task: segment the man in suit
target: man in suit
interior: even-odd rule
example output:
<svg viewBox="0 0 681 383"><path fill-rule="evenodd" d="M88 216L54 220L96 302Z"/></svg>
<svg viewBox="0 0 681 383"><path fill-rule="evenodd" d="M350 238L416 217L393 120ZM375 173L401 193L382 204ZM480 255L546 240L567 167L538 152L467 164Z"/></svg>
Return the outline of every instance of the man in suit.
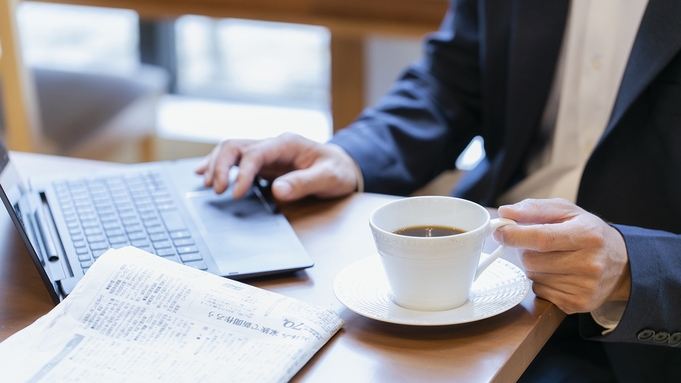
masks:
<svg viewBox="0 0 681 383"><path fill-rule="evenodd" d="M234 186L235 197L243 194L257 173L273 180L273 194L283 201L310 195L335 198L357 190L407 195L446 169L453 168L456 159L474 136L484 137L486 159L457 184L452 194L490 206L500 206L499 214L523 224L501 228L494 234L497 240L517 250L537 295L553 302L570 315L521 378L525 381L678 381L674 367L681 359L681 308L677 298L681 292L681 80L681 2L670 0L453 0L440 30L427 40L424 58L410 67L376 106L366 109L353 124L322 145L291 135L260 141L226 141L218 145L199 170L218 193L226 189L228 168L237 163L241 170Z"/></svg>

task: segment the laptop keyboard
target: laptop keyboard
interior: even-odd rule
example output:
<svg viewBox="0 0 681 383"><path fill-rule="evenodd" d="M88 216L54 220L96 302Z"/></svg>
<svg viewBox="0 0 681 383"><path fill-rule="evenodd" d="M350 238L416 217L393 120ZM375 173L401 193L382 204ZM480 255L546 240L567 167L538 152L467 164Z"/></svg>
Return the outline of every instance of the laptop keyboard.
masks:
<svg viewBox="0 0 681 383"><path fill-rule="evenodd" d="M130 245L165 258L203 270L207 267L193 238L178 210L177 205L159 173L151 172L141 172L117 176L55 182L53 185L81 266L85 272L96 259L110 248L119 248Z"/></svg>

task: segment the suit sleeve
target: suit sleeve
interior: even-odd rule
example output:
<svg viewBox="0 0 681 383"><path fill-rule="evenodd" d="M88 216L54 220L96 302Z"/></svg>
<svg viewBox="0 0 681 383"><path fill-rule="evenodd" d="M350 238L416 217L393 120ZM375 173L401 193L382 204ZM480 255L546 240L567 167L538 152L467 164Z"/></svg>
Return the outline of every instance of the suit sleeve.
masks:
<svg viewBox="0 0 681 383"><path fill-rule="evenodd" d="M456 159L473 137L479 134L480 104L479 47L477 13L477 3L471 0L454 1L439 30L428 38L425 47L424 58L409 67L381 100L374 106L365 109L353 124L337 133L331 142L340 145L355 159L363 174L366 191L393 194L407 195L426 183L444 170L454 168Z"/></svg>
<svg viewBox="0 0 681 383"><path fill-rule="evenodd" d="M624 237L629 257L632 280L630 297L623 315L615 330L604 336L599 335L601 328L587 314L580 317L580 333L586 338L611 342L628 342L681 348L681 307L680 303L681 281L681 235L673 234L668 232L623 225L613 225Z"/></svg>

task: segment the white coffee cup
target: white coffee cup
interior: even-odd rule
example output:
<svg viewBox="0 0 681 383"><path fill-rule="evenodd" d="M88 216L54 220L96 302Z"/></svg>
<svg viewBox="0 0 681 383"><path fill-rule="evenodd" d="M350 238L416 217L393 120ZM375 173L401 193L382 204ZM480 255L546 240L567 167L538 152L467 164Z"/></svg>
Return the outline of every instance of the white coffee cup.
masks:
<svg viewBox="0 0 681 383"><path fill-rule="evenodd" d="M438 196L424 196L422 197L410 197L390 202L376 209L370 216L370 227L390 286L393 301L404 308L422 311L442 311L457 308L467 301L474 280L506 250L502 245L483 259L480 259L485 240L495 229L517 222L507 219L491 219L487 209L471 201L452 197ZM401 229L421 226L438 226L458 229L465 232L459 234L435 237L414 237L394 233Z"/></svg>

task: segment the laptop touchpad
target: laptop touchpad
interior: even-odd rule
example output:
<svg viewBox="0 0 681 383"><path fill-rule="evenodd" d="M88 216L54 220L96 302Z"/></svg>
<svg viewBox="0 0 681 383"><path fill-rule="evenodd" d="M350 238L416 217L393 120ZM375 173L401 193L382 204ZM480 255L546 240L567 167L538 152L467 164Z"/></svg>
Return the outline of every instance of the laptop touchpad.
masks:
<svg viewBox="0 0 681 383"><path fill-rule="evenodd" d="M240 199L234 199L225 193L218 195L211 191L187 194L188 198L194 211L196 220L204 233L229 233L236 232L251 236L261 236L266 233L267 226L277 225L277 221L272 219L272 215L255 194L251 192L247 196Z"/></svg>
<svg viewBox="0 0 681 383"><path fill-rule="evenodd" d="M246 261L252 254L275 256L279 253L277 249L278 238L282 232L282 225L287 222L281 214L271 214L256 195L252 193L241 199L234 199L224 194L218 195L212 192L189 193L188 196L193 214L197 225L204 235L204 239L221 270L232 270L237 264L240 272L249 267L239 261Z"/></svg>

